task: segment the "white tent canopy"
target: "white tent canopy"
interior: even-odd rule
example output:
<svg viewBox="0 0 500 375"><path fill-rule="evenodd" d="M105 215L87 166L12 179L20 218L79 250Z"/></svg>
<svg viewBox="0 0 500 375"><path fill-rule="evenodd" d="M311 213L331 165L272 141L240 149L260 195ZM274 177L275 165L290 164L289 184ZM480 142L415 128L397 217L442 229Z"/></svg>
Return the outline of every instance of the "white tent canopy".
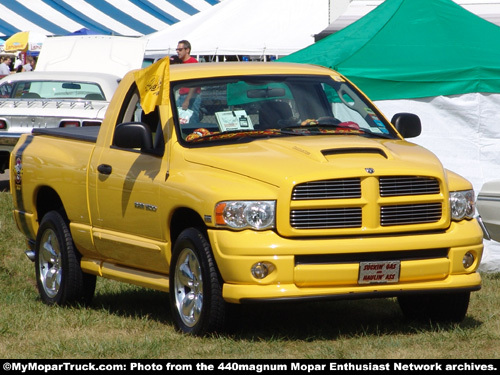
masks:
<svg viewBox="0 0 500 375"><path fill-rule="evenodd" d="M256 56L273 55L277 56L286 55L308 46L314 42L314 35L322 30L328 25L329 13L329 0L225 0L165 29L145 36L148 40L146 55L174 54L178 41L186 39L192 44L191 55L207 55L212 56L221 55L241 55Z"/></svg>

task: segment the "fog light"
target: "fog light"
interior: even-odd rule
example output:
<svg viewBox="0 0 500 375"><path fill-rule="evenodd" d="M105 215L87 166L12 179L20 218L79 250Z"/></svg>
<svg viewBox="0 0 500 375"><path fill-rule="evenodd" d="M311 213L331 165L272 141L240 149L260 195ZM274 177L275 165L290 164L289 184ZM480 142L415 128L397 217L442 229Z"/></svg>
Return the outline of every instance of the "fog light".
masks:
<svg viewBox="0 0 500 375"><path fill-rule="evenodd" d="M474 262L475 258L473 254L469 252L468 252L464 255L463 260L463 265L465 269L466 269L472 266Z"/></svg>
<svg viewBox="0 0 500 375"><path fill-rule="evenodd" d="M263 279L269 275L274 269L274 265L272 263L266 262L258 262L251 267L251 272L253 276L257 279Z"/></svg>

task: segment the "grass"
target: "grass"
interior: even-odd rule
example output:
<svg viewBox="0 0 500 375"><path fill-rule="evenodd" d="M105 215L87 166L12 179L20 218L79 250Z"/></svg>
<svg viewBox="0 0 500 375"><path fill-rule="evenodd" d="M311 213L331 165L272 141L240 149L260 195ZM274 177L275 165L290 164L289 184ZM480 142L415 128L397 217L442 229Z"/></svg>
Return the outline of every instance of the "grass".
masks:
<svg viewBox="0 0 500 375"><path fill-rule="evenodd" d="M233 328L225 334L202 338L182 335L174 329L167 294L99 278L95 298L90 307L48 307L39 299L34 278L34 265L24 256L25 244L12 219L12 201L9 192L0 192L0 358L9 359L71 358L198 359L380 359L483 359L500 358L500 273L483 274L483 289L472 294L468 315L461 324L435 325L404 320L395 299L385 299L257 306L242 306Z"/></svg>

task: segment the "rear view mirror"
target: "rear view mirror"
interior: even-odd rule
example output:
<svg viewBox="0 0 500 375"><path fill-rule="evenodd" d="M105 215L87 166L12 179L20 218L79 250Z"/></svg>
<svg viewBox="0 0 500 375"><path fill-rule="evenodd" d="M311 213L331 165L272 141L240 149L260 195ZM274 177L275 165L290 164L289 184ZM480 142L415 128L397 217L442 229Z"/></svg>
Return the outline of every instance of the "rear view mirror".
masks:
<svg viewBox="0 0 500 375"><path fill-rule="evenodd" d="M81 89L81 85L76 83L63 83L62 86L62 88L66 89L77 90Z"/></svg>
<svg viewBox="0 0 500 375"><path fill-rule="evenodd" d="M284 97L285 95L285 89L281 88L266 88L264 89L256 89L248 90L247 93L247 97L250 98L265 98Z"/></svg>

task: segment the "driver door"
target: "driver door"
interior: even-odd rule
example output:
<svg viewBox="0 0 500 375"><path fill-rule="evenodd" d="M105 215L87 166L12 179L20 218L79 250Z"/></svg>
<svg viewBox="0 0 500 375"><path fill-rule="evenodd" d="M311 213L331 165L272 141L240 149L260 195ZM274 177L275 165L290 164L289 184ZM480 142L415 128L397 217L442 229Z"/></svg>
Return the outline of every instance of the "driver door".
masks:
<svg viewBox="0 0 500 375"><path fill-rule="evenodd" d="M95 171L95 209L91 210L93 226L93 237L97 251L105 258L120 264L153 271L168 273L168 266L164 255L165 239L165 231L159 193L161 184L165 183L164 159L160 149L157 153L146 153L136 149L122 148L112 145L108 148L103 148L92 162L91 169ZM128 95L116 124L141 120L142 109L140 105L138 92L135 90ZM157 119L157 124L148 124L155 127L159 122ZM163 142L158 142L159 148Z"/></svg>

